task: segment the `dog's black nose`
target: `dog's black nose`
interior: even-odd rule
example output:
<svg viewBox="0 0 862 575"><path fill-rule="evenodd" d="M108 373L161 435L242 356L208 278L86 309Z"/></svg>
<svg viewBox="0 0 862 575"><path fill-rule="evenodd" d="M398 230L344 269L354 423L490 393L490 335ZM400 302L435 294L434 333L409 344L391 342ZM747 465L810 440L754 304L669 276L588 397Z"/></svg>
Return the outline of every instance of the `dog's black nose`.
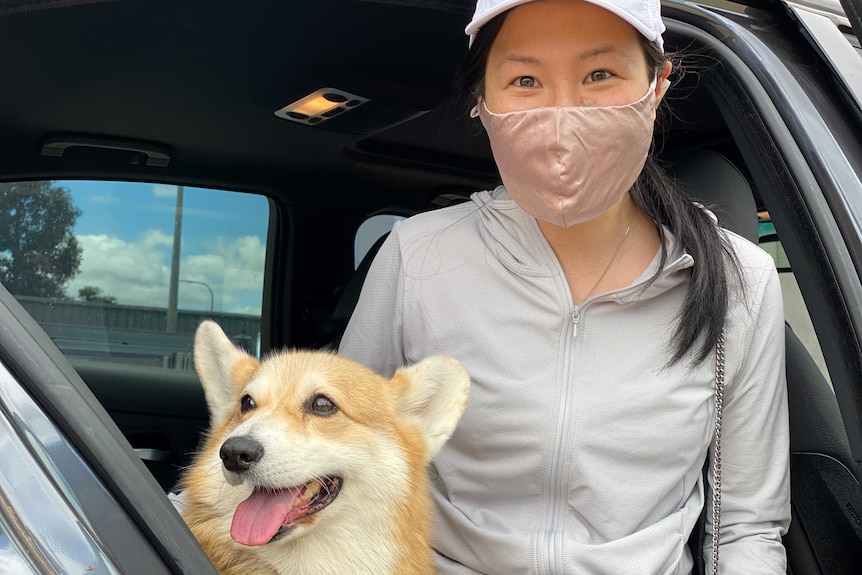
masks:
<svg viewBox="0 0 862 575"><path fill-rule="evenodd" d="M219 454L225 468L230 471L240 473L248 470L253 464L261 459L264 453L264 448L260 443L246 436L233 437L224 442L220 449Z"/></svg>

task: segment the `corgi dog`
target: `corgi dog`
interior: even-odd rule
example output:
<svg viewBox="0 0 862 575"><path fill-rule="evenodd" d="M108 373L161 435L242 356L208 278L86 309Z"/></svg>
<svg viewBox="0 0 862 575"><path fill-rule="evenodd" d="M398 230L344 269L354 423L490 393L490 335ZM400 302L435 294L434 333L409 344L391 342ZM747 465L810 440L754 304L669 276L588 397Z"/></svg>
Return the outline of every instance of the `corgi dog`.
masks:
<svg viewBox="0 0 862 575"><path fill-rule="evenodd" d="M468 400L469 376L457 361L437 356L400 370L390 380L357 363L327 351L291 351L272 354L259 361L233 345L217 324L207 320L198 327L194 345L194 364L204 389L211 424L202 448L181 479L187 502L181 515L222 575L270 574L275 575L421 575L435 573L431 546L433 509L425 467L452 434Z"/></svg>

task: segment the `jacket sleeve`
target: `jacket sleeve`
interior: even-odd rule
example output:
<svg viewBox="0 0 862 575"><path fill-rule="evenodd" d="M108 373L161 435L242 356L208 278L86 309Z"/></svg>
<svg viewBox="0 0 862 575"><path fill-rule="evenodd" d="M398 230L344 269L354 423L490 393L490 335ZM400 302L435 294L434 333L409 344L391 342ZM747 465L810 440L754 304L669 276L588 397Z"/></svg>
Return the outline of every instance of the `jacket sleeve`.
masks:
<svg viewBox="0 0 862 575"><path fill-rule="evenodd" d="M402 310L404 284L400 242L398 231L401 222L397 222L375 257L361 291L360 297L343 336L339 349L340 354L361 363L387 377L391 377L397 369L404 365Z"/></svg>
<svg viewBox="0 0 862 575"><path fill-rule="evenodd" d="M745 315L748 325L729 330L744 335L737 339L735 352L741 358L737 372L725 382L721 444L721 511L719 571L722 575L783 575L786 571L786 555L781 539L790 524L789 441L789 426L785 369L784 320L782 296L777 272L771 263L758 282L747 286L749 307ZM711 565L712 553L711 503L707 503L707 536L704 554L707 566ZM710 469L708 502L711 498L713 478Z"/></svg>

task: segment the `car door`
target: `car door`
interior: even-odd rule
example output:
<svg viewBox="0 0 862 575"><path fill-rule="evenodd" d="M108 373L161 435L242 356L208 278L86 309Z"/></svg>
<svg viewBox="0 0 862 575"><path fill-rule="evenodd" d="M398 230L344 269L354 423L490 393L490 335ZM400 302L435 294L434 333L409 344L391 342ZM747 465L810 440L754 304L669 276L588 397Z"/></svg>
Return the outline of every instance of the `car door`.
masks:
<svg viewBox="0 0 862 575"><path fill-rule="evenodd" d="M119 429L52 341L9 292L0 286L0 428L0 444L5 460L0 466L0 564L6 573L216 573L196 541L137 455L124 440Z"/></svg>
<svg viewBox="0 0 862 575"><path fill-rule="evenodd" d="M667 2L664 12L670 34L690 38L709 52L710 68L700 76L712 94L731 135L736 159L757 194L761 226L768 226L761 240L774 255L784 284L794 289L784 295L788 321L797 322L786 339L788 388L790 394L792 523L785 541L791 573L855 573L862 559L862 524L859 520L862 429L860 330L862 326L860 215L862 200L862 95L857 81L862 63L850 28L821 7L777 4L750 5L744 11L706 2L700 8ZM813 353L798 341L803 338L819 353ZM817 21L821 26L813 29L806 22ZM803 314L809 325L797 321Z"/></svg>

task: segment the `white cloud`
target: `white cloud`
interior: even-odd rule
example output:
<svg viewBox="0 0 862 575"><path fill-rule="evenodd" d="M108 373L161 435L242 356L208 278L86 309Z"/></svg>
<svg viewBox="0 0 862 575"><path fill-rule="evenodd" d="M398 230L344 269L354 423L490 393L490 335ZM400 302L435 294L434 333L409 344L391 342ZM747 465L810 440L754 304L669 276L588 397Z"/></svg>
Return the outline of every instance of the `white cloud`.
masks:
<svg viewBox="0 0 862 575"><path fill-rule="evenodd" d="M164 247L172 249L173 245L173 237L160 230L155 229L151 229L144 232L139 241L140 245L147 249L156 249L160 247Z"/></svg>
<svg viewBox="0 0 862 575"><path fill-rule="evenodd" d="M77 236L82 248L82 261L79 273L68 285L67 292L74 299L82 286L96 286L101 288L104 294L116 297L121 304L167 307L171 259L172 237L159 230L151 229L142 234L137 241L129 242L105 234ZM212 290L215 310L236 313L260 313L265 255L265 246L257 236L227 238L217 237L202 248L184 245L180 266L180 279L205 283ZM210 309L210 294L204 285L182 282L179 286L179 308L184 309Z"/></svg>
<svg viewBox="0 0 862 575"><path fill-rule="evenodd" d="M177 190L177 186L171 185L157 184L153 184L153 196L160 198L176 198Z"/></svg>

